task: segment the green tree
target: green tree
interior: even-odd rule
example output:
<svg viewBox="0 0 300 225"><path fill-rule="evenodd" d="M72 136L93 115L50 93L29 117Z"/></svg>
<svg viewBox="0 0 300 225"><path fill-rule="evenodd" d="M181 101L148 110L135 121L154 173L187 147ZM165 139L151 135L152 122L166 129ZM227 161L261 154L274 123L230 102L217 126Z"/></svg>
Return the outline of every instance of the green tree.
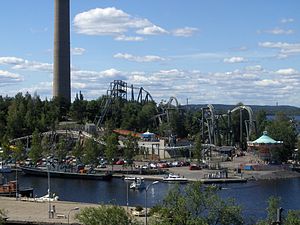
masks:
<svg viewBox="0 0 300 225"><path fill-rule="evenodd" d="M256 115L256 116L257 132L258 130L257 135L260 136L263 132L264 130L265 132L267 125L267 115L265 111L264 110L260 110Z"/></svg>
<svg viewBox="0 0 300 225"><path fill-rule="evenodd" d="M34 164L36 164L37 160L42 156L42 152L41 139L39 131L36 128L32 135L32 141L30 150L28 154L28 156L32 159Z"/></svg>
<svg viewBox="0 0 300 225"><path fill-rule="evenodd" d="M0 225L5 224L5 219L7 216L5 211L3 210L5 209L0 209Z"/></svg>
<svg viewBox="0 0 300 225"><path fill-rule="evenodd" d="M267 225L271 224L276 221L277 221L277 211L279 208L281 203L281 199L279 197L271 196L268 200L267 214L267 218L265 220L261 220L256 224L261 225ZM285 217L283 213L282 215L282 224L287 225L296 225L300 224L300 210L288 210L286 214L287 214Z"/></svg>
<svg viewBox="0 0 300 225"><path fill-rule="evenodd" d="M113 165L112 160L113 159L115 158L117 154L118 144L118 136L116 134L112 133L111 134L107 136L106 140L105 153L106 158L107 156L108 163L109 161L112 165L112 169L113 169Z"/></svg>
<svg viewBox="0 0 300 225"><path fill-rule="evenodd" d="M142 223L139 223L125 211L125 209L119 206L113 205L101 205L98 207L87 207L83 209L82 209L80 213L76 214L75 218L85 225L137 225Z"/></svg>
<svg viewBox="0 0 300 225"><path fill-rule="evenodd" d="M84 144L84 148L83 163L88 164L94 164L98 161L97 158L100 155L101 149L98 143L96 142L92 139L87 139Z"/></svg>
<svg viewBox="0 0 300 225"><path fill-rule="evenodd" d="M79 121L79 123L83 123L83 122L85 118L86 108L87 103L86 102L83 98L83 96L81 92L79 93L79 97L77 93L75 99L70 108L70 114L73 120Z"/></svg>
<svg viewBox="0 0 300 225"><path fill-rule="evenodd" d="M68 147L66 139L63 137L62 136L59 140L56 150L55 156L56 155L60 163L64 158L65 158L68 153Z"/></svg>
<svg viewBox="0 0 300 225"><path fill-rule="evenodd" d="M211 186L207 187L202 186L201 182L194 182L189 184L182 190L179 185L170 190L166 196L162 204L158 206L150 212L155 212L160 216L157 218L153 218L153 224L183 225L210 224L220 224L225 225L236 224L236 225L244 223L241 213L241 208L231 199L223 199L217 195L217 188Z"/></svg>
<svg viewBox="0 0 300 225"><path fill-rule="evenodd" d="M295 148L297 135L294 124L291 121L285 114L281 113L277 113L274 121L271 122L267 127L268 134L274 139L278 141L283 141L283 145L281 148L277 148L272 152L271 153L275 160L282 162L286 161L287 159L291 158L293 152Z"/></svg>
<svg viewBox="0 0 300 225"><path fill-rule="evenodd" d="M83 144L79 141L77 141L72 151L72 153L76 158L80 159L83 155Z"/></svg>
<svg viewBox="0 0 300 225"><path fill-rule="evenodd" d="M196 160L197 158L197 160L199 164L202 159L202 142L200 134L199 133L196 137L196 138L193 151L193 155Z"/></svg>
<svg viewBox="0 0 300 225"><path fill-rule="evenodd" d="M300 210L289 210L286 218L284 222L284 225L299 225L300 223Z"/></svg>
<svg viewBox="0 0 300 225"><path fill-rule="evenodd" d="M16 161L24 159L23 158L23 152L24 146L22 142L21 141L17 141L16 146L13 151L13 155L12 156Z"/></svg>
<svg viewBox="0 0 300 225"><path fill-rule="evenodd" d="M126 160L131 163L133 158L137 153L138 151L138 147L137 138L132 135L134 134L129 134L124 142L125 147L124 150L124 155Z"/></svg>

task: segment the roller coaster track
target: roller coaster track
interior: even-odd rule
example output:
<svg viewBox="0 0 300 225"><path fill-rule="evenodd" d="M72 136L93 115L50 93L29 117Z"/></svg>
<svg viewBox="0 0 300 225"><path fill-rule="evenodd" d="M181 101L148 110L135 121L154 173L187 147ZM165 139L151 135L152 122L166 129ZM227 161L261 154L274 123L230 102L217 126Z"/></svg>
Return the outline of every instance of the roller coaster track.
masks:
<svg viewBox="0 0 300 225"><path fill-rule="evenodd" d="M130 100L139 102L143 104L148 102L153 101L151 94L142 87L138 88L134 87L133 85L129 86L128 87L127 83L121 80L113 80L115 81L111 82L106 94L104 97L100 108L101 110L100 114L96 116L94 122L99 129L103 124L105 117L107 114L114 100L119 98L128 100L128 92L131 91L130 96L131 94L131 96ZM135 96L135 94L134 90L139 90L137 96Z"/></svg>
<svg viewBox="0 0 300 225"><path fill-rule="evenodd" d="M202 126L202 136L203 140L204 138L207 133L208 139L208 143L212 144L217 145L220 134L219 124L219 120L222 119L225 124L226 124L224 117L227 117L227 126L226 130L227 134L227 139L231 139L231 131L232 133L231 124L231 114L237 111L240 111L240 121L242 121L242 111L245 110L247 111L249 118L249 120L244 120L245 124L246 136L247 141L249 141L251 136L255 131L256 133L256 124L253 118L254 118L252 109L248 106L243 106L245 105L235 107L234 109L228 111L227 114L217 115L213 106L214 105L207 105L207 107L202 108L202 118L201 122ZM240 136L242 137L242 132L243 126L241 122L240 127L240 132L241 132Z"/></svg>
<svg viewBox="0 0 300 225"><path fill-rule="evenodd" d="M66 135L72 137L79 138L77 139L84 138L92 139L96 142L103 145L106 145L106 143L102 141L95 138L91 135L86 132L82 131L66 130L57 130L53 131L50 131L41 133L41 136L49 136L62 135ZM26 135L28 136L19 137L19 138L12 139L8 142L12 143L16 143L18 141L27 140L32 138L32 135Z"/></svg>

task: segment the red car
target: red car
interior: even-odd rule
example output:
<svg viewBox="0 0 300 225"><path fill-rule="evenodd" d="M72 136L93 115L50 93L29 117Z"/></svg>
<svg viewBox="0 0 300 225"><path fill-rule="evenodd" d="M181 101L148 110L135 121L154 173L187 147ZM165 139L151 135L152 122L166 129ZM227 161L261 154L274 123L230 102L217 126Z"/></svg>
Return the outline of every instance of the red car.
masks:
<svg viewBox="0 0 300 225"><path fill-rule="evenodd" d="M189 170L201 170L201 167L196 164L191 164L189 168Z"/></svg>
<svg viewBox="0 0 300 225"><path fill-rule="evenodd" d="M124 160L121 159L119 160L115 163L117 165L121 165L125 164Z"/></svg>

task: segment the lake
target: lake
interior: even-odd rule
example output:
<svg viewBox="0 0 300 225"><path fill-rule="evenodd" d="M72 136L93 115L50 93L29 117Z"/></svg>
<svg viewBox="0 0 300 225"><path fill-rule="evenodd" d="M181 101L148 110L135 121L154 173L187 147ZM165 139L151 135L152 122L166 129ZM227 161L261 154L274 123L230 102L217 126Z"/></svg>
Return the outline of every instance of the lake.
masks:
<svg viewBox="0 0 300 225"><path fill-rule="evenodd" d="M253 181L245 183L228 184L224 184L219 194L224 198L230 197L235 198L236 202L243 207L244 214L248 217L260 218L264 218L266 214L267 201L270 196L279 196L282 200L282 206L285 210L292 209L300 209L300 178L294 178L292 179L264 180L260 181ZM134 191L127 188L128 183L118 178L114 178L110 181L83 180L71 179L51 178L51 192L57 194L60 198L60 200L67 201L91 203L114 203L125 206L127 202L127 189L128 191L128 200L129 206L144 206L145 202L145 191ZM47 178L24 175L19 175L19 184L23 187L33 187L35 195L39 197L46 194L48 187ZM153 206L161 202L169 189L174 185L161 182L151 186L148 191L148 206ZM15 178L12 172L6 179L11 180ZM147 186L152 181L146 181Z"/></svg>

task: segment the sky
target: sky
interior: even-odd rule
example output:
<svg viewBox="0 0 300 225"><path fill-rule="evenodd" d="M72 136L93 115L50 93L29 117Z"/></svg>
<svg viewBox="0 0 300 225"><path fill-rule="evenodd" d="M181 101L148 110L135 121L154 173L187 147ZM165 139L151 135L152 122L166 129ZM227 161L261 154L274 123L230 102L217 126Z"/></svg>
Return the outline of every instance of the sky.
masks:
<svg viewBox="0 0 300 225"><path fill-rule="evenodd" d="M71 0L70 12L71 30L71 61L72 99L80 90L87 100L96 99L104 94L113 80L122 80L135 87L142 87L149 92L156 102L167 100L172 96L177 98L180 104L236 104L241 102L247 105L290 105L300 107L300 0L247 0L243 1L233 0ZM14 96L19 92L37 94L43 99L52 97L54 21L54 0L10 0L0 2L0 96Z"/></svg>

